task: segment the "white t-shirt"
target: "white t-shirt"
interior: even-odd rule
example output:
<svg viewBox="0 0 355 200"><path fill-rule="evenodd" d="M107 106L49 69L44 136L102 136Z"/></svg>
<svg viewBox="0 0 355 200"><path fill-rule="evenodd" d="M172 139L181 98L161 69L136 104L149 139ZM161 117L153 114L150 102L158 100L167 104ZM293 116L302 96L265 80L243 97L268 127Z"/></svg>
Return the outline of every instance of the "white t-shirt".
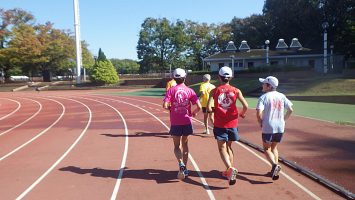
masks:
<svg viewBox="0 0 355 200"><path fill-rule="evenodd" d="M287 99L287 97L283 94L279 92L275 91L271 91L264 94L258 99L258 103L257 104L256 109L259 110L263 111L262 122L262 133L283 133L284 131L285 126L284 115L285 109L289 108L293 105L291 101Z"/></svg>

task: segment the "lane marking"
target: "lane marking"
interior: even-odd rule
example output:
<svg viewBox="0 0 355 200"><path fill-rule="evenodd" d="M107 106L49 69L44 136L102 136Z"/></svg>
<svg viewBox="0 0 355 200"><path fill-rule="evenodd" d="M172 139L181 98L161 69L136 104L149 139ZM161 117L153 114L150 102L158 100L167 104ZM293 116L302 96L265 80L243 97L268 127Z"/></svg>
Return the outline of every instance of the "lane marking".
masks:
<svg viewBox="0 0 355 200"><path fill-rule="evenodd" d="M18 101L7 98L3 98L1 99L6 99L14 102L17 103L17 108L15 110L8 114L0 118L0 121L10 116L19 110L21 107L22 106L20 102Z"/></svg>
<svg viewBox="0 0 355 200"><path fill-rule="evenodd" d="M48 127L42 131L37 135L28 141L14 149L14 150L10 152L4 156L0 158L0 162L1 161L10 156L16 152L20 150L29 144L34 141L45 133L50 129L56 124L58 123L60 119L64 116L65 110L65 106L61 103L55 100L51 99L46 99L49 100L54 101L62 106L62 111L61 115L57 118L57 120ZM44 99L46 98L41 98Z"/></svg>
<svg viewBox="0 0 355 200"><path fill-rule="evenodd" d="M114 200L117 198L118 192L122 179L123 173L126 163L128 152L128 147L129 143L128 130L127 124L124 117L123 116L117 109L110 105L104 102L97 100L89 98L79 97L80 98L88 99L89 100L98 102L108 106L109 107L116 111L116 112L121 118L123 122L125 129L125 144L123 156L121 163L120 169L119 170L119 174L110 199L113 200Z"/></svg>
<svg viewBox="0 0 355 200"><path fill-rule="evenodd" d="M211 200L215 200L213 193L209 187L207 182L205 178L204 178L202 173L201 173L199 168L197 164L190 153L189 154L189 158L199 176L202 183L208 195ZM169 127L162 121L160 119L150 112L136 105L123 101L116 99L102 97L98 96L100 98L106 99L108 100L112 100L118 102L124 103L142 110L150 115L158 121L169 131Z"/></svg>
<svg viewBox="0 0 355 200"><path fill-rule="evenodd" d="M75 141L60 158L43 174L30 186L21 194L15 199L18 200L19 200L23 198L46 177L59 163L63 160L78 143L84 135L86 132L88 128L91 123L92 117L92 113L89 107L85 104L79 101L62 97L56 97L59 98L70 100L78 103L86 107L89 112L89 119L86 126L79 136Z"/></svg>
<svg viewBox="0 0 355 200"><path fill-rule="evenodd" d="M25 99L26 99L34 102L38 104L39 106L39 108L36 113L31 116L21 123L16 125L17 126L14 126L11 128L1 133L0 132L0 136L1 136L7 133L20 126L26 123L36 116L37 115L39 114L42 109L42 104L39 102L38 101L26 98L22 98Z"/></svg>
<svg viewBox="0 0 355 200"><path fill-rule="evenodd" d="M281 174L286 177L286 178L297 186L306 193L315 199L320 200L318 199L322 199L309 190L304 186L302 184L295 180L287 174L281 171ZM258 158L265 162L266 163L270 166L272 165L270 163L247 147L243 146L241 143L237 142L236 143L244 148L250 152ZM142 100L129 98L120 96L121 98L125 98L126 99L139 101L141 102L155 105L160 106L159 104L154 103ZM204 123L196 119L195 120L203 124Z"/></svg>

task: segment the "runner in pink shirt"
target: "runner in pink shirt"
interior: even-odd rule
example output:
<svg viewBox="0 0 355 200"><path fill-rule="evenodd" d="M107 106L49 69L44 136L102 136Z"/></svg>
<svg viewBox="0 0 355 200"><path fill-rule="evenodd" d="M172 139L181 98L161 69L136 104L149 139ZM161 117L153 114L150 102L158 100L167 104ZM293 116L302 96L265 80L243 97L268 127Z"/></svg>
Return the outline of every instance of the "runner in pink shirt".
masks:
<svg viewBox="0 0 355 200"><path fill-rule="evenodd" d="M170 117L171 127L169 132L172 136L174 144L174 153L179 163L179 167L178 178L182 180L188 176L188 171L186 167L187 166L189 150L188 147L188 136L193 134L192 121L192 117L195 117L200 110L201 109L201 105L198 98L196 94L192 89L187 87L184 83L186 76L186 71L180 68L174 70L173 76L175 81L176 81L177 85L169 89L166 94L164 99L163 108L170 111ZM196 105L196 108L191 112L191 104ZM181 143L182 148L179 147Z"/></svg>

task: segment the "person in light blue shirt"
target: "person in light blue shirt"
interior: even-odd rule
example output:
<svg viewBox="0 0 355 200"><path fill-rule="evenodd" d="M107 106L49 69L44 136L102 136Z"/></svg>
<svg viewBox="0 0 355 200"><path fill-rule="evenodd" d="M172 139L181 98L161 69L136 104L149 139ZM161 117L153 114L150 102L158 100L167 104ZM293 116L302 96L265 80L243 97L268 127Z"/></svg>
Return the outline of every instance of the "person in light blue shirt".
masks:
<svg viewBox="0 0 355 200"><path fill-rule="evenodd" d="M265 156L272 165L271 174L272 179L275 180L279 179L279 172L281 171L281 167L278 163L279 154L277 148L278 143L280 143L284 132L285 132L285 120L287 120L293 112L292 103L285 95L277 91L276 90L279 82L277 78L272 76L269 76L265 78L259 78L259 80L262 84L262 90L265 94L258 98L258 102L256 107L257 113L257 120L262 130L262 135L263 147L265 152Z"/></svg>

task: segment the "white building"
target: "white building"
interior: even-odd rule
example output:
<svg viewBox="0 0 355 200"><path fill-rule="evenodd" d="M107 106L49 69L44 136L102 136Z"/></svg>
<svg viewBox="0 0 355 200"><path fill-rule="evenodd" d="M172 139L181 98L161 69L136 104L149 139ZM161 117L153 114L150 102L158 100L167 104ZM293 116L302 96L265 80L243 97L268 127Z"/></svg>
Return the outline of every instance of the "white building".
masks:
<svg viewBox="0 0 355 200"><path fill-rule="evenodd" d="M227 66L233 68L234 64L234 71L245 70L249 68L266 67L270 65L275 66L279 65L284 66L306 67L311 68L318 72L323 72L323 56L322 52L302 47L302 46L296 37L291 42L290 46L287 45L283 39L279 39L278 43L274 50L269 50L268 47L264 49L250 49L250 48L246 41L242 41L238 49L232 41L229 42L225 51L217 53L204 59L205 64L210 67L210 71L218 71L220 67ZM341 67L344 67L344 57L339 55L335 56L331 53L328 57L329 68L331 71L335 64Z"/></svg>

